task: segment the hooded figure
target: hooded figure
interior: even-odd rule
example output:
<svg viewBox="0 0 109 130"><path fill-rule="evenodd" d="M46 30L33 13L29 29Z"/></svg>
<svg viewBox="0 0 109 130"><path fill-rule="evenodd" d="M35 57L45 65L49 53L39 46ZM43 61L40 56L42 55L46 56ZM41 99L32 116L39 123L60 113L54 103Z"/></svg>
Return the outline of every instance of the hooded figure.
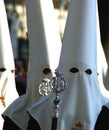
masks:
<svg viewBox="0 0 109 130"><path fill-rule="evenodd" d="M100 41L100 35L99 24L99 20L97 19L98 20L97 23L98 23L97 30L98 28L97 33L98 38L97 41L97 61L98 75L98 79L99 85L101 90L105 96L109 96L109 91L107 91L104 84L103 79L105 79L105 75L102 74L106 74L108 66L107 68L107 64L105 56L102 45ZM109 122L108 124L109 116L109 103L108 103L104 105L103 105L101 110L97 118L97 119L94 130L99 130L103 129L105 130L109 130Z"/></svg>
<svg viewBox="0 0 109 130"><path fill-rule="evenodd" d="M7 18L6 11L4 3L4 1L2 0L0 2L0 12L3 12L1 13L0 14L0 113L2 114L5 110L18 96L18 94L16 90L15 81L15 67L13 55L12 49L10 36L9 31ZM2 116L0 119L0 130L2 130L3 120Z"/></svg>
<svg viewBox="0 0 109 130"><path fill-rule="evenodd" d="M57 68L60 55L61 47L61 41L60 37L56 23L55 14L53 6L52 0L46 0L48 1L42 0L26 0L27 18L28 33L29 41L29 61L27 79L27 89L26 94L25 94L19 98L11 105L9 107L3 114L3 116L6 121L7 117L9 122L10 120L14 123L13 128L14 130L18 128L23 130L27 130L27 126L29 117L28 116L26 111L28 107L29 107L42 97L41 96L40 93L39 95L39 87L42 82L43 78L45 80L47 79L48 81L52 78L54 70ZM5 125L4 126L4 130L9 129L9 125L8 128L7 129ZM14 128L14 127L16 123L17 127ZM10 129L12 129L12 126L10 126ZM40 90L40 91L44 91L42 90ZM9 124L7 124L10 125L10 121Z"/></svg>
<svg viewBox="0 0 109 130"><path fill-rule="evenodd" d="M105 96L109 97L109 91L107 90L106 89L105 83L106 79L107 72L108 68L108 66L105 55L101 42L100 28L99 23L98 6L96 9L98 10L96 12L97 16L96 14L97 22L97 73L98 77L97 75L98 79L99 85L102 92Z"/></svg>
<svg viewBox="0 0 109 130"><path fill-rule="evenodd" d="M94 130L95 123L99 113L101 110L102 106L108 102L109 102L109 98L103 95L103 94L99 86L97 75L97 47L96 16L96 0L72 0L70 4L68 16L65 31L63 40L63 44L61 54L58 70L62 73L68 85L68 86L61 96L61 101L59 111L57 130ZM39 124L41 130L51 130L52 114L52 107L53 105L52 100L52 96L48 96L48 97L42 99L35 104L30 108L28 110L30 117L30 122L32 118L35 121ZM32 123L33 122L28 123L31 125Z"/></svg>
<svg viewBox="0 0 109 130"><path fill-rule="evenodd" d="M109 85L107 85L107 83L109 80L107 79L108 75L108 71L109 69L105 54L103 48L102 44L101 43L101 38L99 26L99 22L96 23L98 23L97 30L98 28L97 35L98 33L97 37L98 35L97 39L98 37L97 41L98 39L97 44L98 42L97 46L97 50L98 54L97 52L98 60L98 64L97 65L99 76L98 74L99 82L100 84L104 83L106 89L109 91L109 87L108 89ZM104 91L109 95L105 90ZM102 63L101 61L102 59Z"/></svg>

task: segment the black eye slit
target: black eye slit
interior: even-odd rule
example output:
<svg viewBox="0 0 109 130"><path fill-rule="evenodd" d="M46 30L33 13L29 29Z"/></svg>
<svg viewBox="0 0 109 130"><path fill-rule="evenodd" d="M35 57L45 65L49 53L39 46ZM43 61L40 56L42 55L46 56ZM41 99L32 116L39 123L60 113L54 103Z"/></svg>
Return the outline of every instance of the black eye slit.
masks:
<svg viewBox="0 0 109 130"><path fill-rule="evenodd" d="M45 74L48 74L52 71L48 68L44 68L42 72Z"/></svg>
<svg viewBox="0 0 109 130"><path fill-rule="evenodd" d="M91 69L87 69L85 72L89 75L93 74L92 73L92 70Z"/></svg>
<svg viewBox="0 0 109 130"><path fill-rule="evenodd" d="M1 69L0 67L0 72L2 72L6 71L6 68L2 67Z"/></svg>
<svg viewBox="0 0 109 130"><path fill-rule="evenodd" d="M75 67L72 67L70 70L70 72L75 73L79 72L79 69Z"/></svg>
<svg viewBox="0 0 109 130"><path fill-rule="evenodd" d="M12 68L11 72L14 73L17 71L13 69Z"/></svg>

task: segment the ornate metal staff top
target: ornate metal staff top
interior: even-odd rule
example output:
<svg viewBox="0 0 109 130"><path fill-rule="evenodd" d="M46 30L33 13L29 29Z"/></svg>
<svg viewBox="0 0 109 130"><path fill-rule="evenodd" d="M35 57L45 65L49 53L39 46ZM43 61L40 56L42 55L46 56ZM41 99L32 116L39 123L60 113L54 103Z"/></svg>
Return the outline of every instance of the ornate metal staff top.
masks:
<svg viewBox="0 0 109 130"><path fill-rule="evenodd" d="M47 96L50 92L51 93L50 83L50 79L46 78L45 77L42 81L42 82L39 87L39 94L43 96Z"/></svg>
<svg viewBox="0 0 109 130"><path fill-rule="evenodd" d="M50 82L51 89L55 94L55 98L53 100L54 103L52 117L52 123L51 130L57 130L57 125L59 114L59 110L60 96L61 92L63 92L67 86L67 84L63 76L63 74L61 74L57 69L55 72L56 76L52 78L52 80Z"/></svg>

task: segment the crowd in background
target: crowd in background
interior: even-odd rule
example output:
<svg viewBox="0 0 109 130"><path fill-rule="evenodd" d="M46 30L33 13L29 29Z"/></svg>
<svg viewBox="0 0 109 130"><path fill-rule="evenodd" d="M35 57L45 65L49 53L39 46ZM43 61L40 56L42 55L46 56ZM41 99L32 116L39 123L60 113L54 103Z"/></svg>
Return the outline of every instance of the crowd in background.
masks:
<svg viewBox="0 0 109 130"><path fill-rule="evenodd" d="M19 96L25 93L26 91L27 82L26 80L27 76L28 60L28 51L29 47L28 43L28 39L26 36L25 38L21 36L19 36L19 30L21 34L22 33L24 29L23 23L22 22L19 18L19 14L14 8L10 8L6 7L7 15L8 22L9 28L11 39L12 46L14 59L15 65L15 78L16 88L19 95Z"/></svg>

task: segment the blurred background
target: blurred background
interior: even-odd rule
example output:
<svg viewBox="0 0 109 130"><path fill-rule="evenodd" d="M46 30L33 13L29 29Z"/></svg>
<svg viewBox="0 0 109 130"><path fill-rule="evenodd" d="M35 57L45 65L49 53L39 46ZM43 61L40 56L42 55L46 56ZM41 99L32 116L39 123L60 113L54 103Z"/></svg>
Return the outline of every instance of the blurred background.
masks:
<svg viewBox="0 0 109 130"><path fill-rule="evenodd" d="M16 73L21 76L22 76L22 78L26 79L28 64L28 60L29 50L28 52L29 46L27 32L26 16L25 1L26 0L4 0L5 2L7 14L9 26L11 38L13 51L14 55L15 63L17 72L16 70ZM99 17L100 21L101 39L107 62L109 65L109 7L108 0L98 0ZM68 8L69 6L70 0L53 0L53 2L55 9L57 20L57 22L59 26L59 28L61 39L63 38L63 34L65 25L68 12Z"/></svg>

